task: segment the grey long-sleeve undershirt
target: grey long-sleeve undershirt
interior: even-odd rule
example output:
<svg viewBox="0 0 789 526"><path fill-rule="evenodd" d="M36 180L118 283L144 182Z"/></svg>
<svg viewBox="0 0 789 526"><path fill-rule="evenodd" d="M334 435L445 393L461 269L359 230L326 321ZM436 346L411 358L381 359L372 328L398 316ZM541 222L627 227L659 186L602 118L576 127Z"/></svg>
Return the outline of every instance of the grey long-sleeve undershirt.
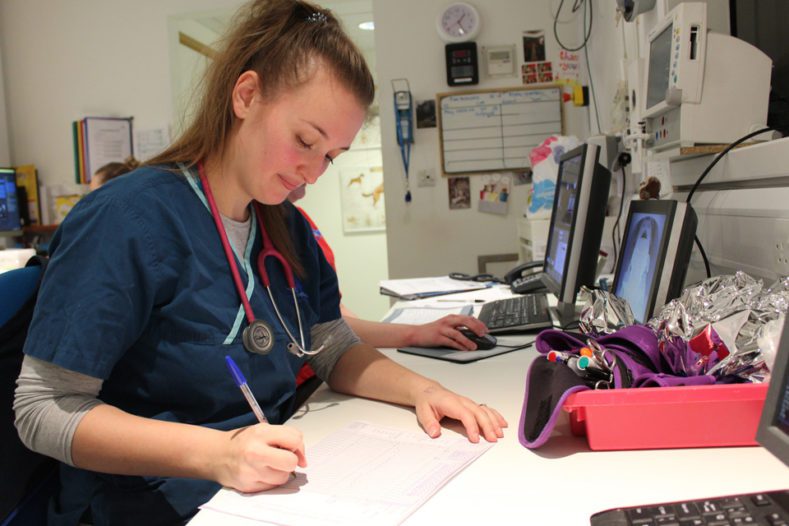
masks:
<svg viewBox="0 0 789 526"><path fill-rule="evenodd" d="M73 466L71 451L74 433L80 421L90 410L104 402L97 398L104 381L25 355L17 385L13 407L15 413L15 424L22 442L30 449ZM361 341L341 317L340 319L315 325L311 330L313 349L325 344L326 348L316 355L307 357L307 361L320 379L327 381L340 357L351 347ZM236 222L223 217L228 236L237 253L243 254L251 222Z"/></svg>
<svg viewBox="0 0 789 526"><path fill-rule="evenodd" d="M13 407L15 413L15 424L22 442L30 449L73 466L71 453L73 437L79 423L90 410L104 402L97 398L104 381L25 355L17 385ZM308 357L307 361L320 379L326 381L340 357L351 347L360 341L342 318L331 322L315 325L311 332L315 349L325 342L326 348L318 354Z"/></svg>

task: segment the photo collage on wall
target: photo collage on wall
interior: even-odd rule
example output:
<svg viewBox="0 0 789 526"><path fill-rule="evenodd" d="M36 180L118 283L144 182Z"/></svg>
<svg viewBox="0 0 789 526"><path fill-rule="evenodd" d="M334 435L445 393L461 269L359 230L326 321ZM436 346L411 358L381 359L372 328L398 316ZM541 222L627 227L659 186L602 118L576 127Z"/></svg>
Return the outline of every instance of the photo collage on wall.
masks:
<svg viewBox="0 0 789 526"><path fill-rule="evenodd" d="M506 215L508 211L509 198L511 194L512 179L508 176L503 176L499 174L486 177L480 192L480 198L478 208L480 212L490 213L502 215Z"/></svg>
<svg viewBox="0 0 789 526"><path fill-rule="evenodd" d="M523 32L523 45L524 63L521 68L522 78L523 85L550 83L554 81L554 77L552 69L552 63L546 60L544 30L528 30Z"/></svg>

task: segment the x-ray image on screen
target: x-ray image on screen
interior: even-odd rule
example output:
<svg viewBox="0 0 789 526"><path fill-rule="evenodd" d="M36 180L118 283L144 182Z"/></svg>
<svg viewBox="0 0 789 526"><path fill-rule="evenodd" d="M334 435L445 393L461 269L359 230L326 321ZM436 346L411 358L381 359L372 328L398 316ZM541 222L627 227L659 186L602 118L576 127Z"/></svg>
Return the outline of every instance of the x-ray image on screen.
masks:
<svg viewBox="0 0 789 526"><path fill-rule="evenodd" d="M646 322L646 318L650 293L653 288L656 275L657 261L665 226L666 216L659 214L633 213L622 255L621 273L616 285L615 295L628 301L637 322Z"/></svg>

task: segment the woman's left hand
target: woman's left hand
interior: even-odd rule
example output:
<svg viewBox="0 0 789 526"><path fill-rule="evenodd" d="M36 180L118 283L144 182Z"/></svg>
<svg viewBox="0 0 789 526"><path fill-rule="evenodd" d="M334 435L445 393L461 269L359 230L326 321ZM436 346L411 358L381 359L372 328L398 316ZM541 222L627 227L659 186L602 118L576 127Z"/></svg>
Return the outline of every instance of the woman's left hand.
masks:
<svg viewBox="0 0 789 526"><path fill-rule="evenodd" d="M483 404L478 404L468 398L456 394L438 385L431 385L418 394L415 401L415 405L417 417L424 430L432 438L437 438L441 433L440 420L445 417L456 419L462 423L471 442L478 443L481 435L489 442L494 442L503 437L503 428L509 427L507 422L498 411Z"/></svg>

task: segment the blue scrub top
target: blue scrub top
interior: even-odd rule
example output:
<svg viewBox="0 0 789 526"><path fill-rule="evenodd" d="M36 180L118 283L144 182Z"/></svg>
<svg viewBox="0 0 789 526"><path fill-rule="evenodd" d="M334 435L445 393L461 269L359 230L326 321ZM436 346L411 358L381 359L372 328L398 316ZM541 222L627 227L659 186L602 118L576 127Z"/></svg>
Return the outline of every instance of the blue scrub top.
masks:
<svg viewBox="0 0 789 526"><path fill-rule="evenodd" d="M237 263L256 317L268 321L274 332L275 348L266 356L251 354L243 349L241 333L247 322L210 212L201 198L199 179L188 180L177 168L144 168L112 181L81 199L55 233L51 245L51 260L44 277L24 353L65 368L104 380L99 399L138 416L228 430L257 423L225 365L224 357L229 354L240 367L270 422L279 424L287 413L296 387L295 377L303 362L285 349L289 339L278 321L257 272L256 262L261 246L259 231ZM50 508L51 523L76 524L86 507L90 506L94 524L171 524L188 518L220 488L215 482L181 478L120 476L100 474L63 465L61 471L61 493ZM306 273L297 284L297 294L307 341L311 325L340 318L337 278L316 244L309 225L289 202L283 206L293 245ZM269 257L266 264L277 305L294 335L299 338L293 299L278 262ZM254 283L248 284L248 269L253 268Z"/></svg>

